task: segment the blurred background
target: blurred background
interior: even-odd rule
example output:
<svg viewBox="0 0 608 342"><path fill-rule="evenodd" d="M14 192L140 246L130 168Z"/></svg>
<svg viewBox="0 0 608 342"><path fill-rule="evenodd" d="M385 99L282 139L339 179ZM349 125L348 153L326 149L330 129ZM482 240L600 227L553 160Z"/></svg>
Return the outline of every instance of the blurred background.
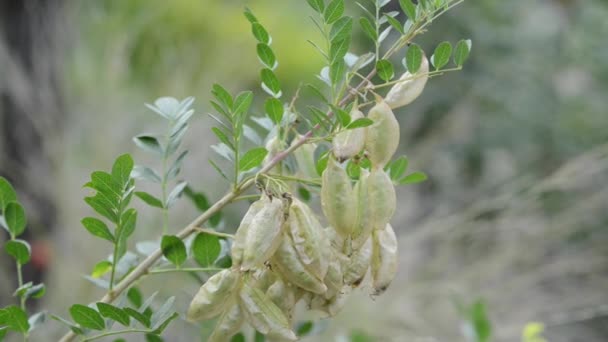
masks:
<svg viewBox="0 0 608 342"><path fill-rule="evenodd" d="M322 331L307 341L357 340L368 341L464 341L470 318L457 308L483 300L494 341L519 341L523 327L531 321L544 322L549 342L608 341L608 91L608 3L603 0L468 0L433 24L428 32L415 40L429 53L442 40L473 39L473 52L463 71L432 79L420 99L396 113L403 129L400 153L408 156L412 168L429 174L426 183L398 188L399 206L393 224L398 234L401 261L398 276L386 294L372 301L365 290L355 293L340 316L321 324ZM131 152L138 163L155 163L132 144L131 137L142 132L159 132L165 128L159 117L143 106L160 96L195 97L196 114L184 144L191 152L185 163L183 178L213 201L225 191L226 185L207 162L212 155L210 91L212 83L220 83L233 92L249 89L259 92L259 66L249 25L241 13L249 5L273 37L273 47L280 64L277 72L289 97L300 83L314 81L323 61L305 40L318 37L307 15L312 13L304 1L236 0L105 0L84 2L64 0L4 0L0 2L0 173L14 183L28 211L34 258L25 278L46 280L48 297L39 306L65 316L69 303L87 303L103 293L81 277L110 252L92 239L79 223L81 218L92 213L81 199L89 193L82 187L93 170L108 169L117 155ZM177 295L178 309L184 310L197 286L186 276L177 275L170 282L183 283L177 294L153 281L143 287L148 294L159 289L162 296ZM142 208L136 239L156 237L159 212ZM0 258L0 304L10 303L14 281L8 258ZM202 328L179 321L167 329L167 341L192 341ZM197 215L196 208L183 200L170 219L174 232ZM225 211L224 230L233 230L245 208L236 204ZM351 52L362 55L372 47L357 25ZM43 331L57 335L65 330L52 320ZM349 14L361 16L356 5L347 0Z"/></svg>

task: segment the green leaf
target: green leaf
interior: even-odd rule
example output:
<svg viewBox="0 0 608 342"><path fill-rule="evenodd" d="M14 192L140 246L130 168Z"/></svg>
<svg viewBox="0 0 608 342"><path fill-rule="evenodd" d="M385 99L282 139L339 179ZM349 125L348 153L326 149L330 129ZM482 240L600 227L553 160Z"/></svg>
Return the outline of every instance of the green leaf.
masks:
<svg viewBox="0 0 608 342"><path fill-rule="evenodd" d="M99 193L94 196L90 197L85 197L84 201L93 209L99 214L105 217L114 223L117 223L118 219L117 215L114 209L112 204L102 195Z"/></svg>
<svg viewBox="0 0 608 342"><path fill-rule="evenodd" d="M346 39L332 41L330 48L329 60L330 66L339 61L342 61L344 57L347 53L350 45L350 39L346 38Z"/></svg>
<svg viewBox="0 0 608 342"><path fill-rule="evenodd" d="M101 315L97 311L90 307L78 304L75 304L70 307L69 311L71 316L74 321L84 328L95 330L105 330L105 323Z"/></svg>
<svg viewBox="0 0 608 342"><path fill-rule="evenodd" d="M227 146L233 151L235 150L234 146L233 144L225 133L220 129L216 127L212 127L211 130L212 128L213 133L217 136L219 140Z"/></svg>
<svg viewBox="0 0 608 342"><path fill-rule="evenodd" d="M269 68L265 68L261 70L261 74L262 86L264 90L272 96L277 98L281 97L281 87L278 79L272 70L268 69Z"/></svg>
<svg viewBox="0 0 608 342"><path fill-rule="evenodd" d="M408 70L411 74L415 74L420 68L422 61L423 56L423 52L421 48L416 44L410 45L406 54L406 66Z"/></svg>
<svg viewBox="0 0 608 342"><path fill-rule="evenodd" d="M96 279L100 278L111 270L113 264L109 261L105 260L100 262L99 262L95 265L91 274L91 277L96 278Z"/></svg>
<svg viewBox="0 0 608 342"><path fill-rule="evenodd" d="M45 284L41 283L36 285L35 285L28 289L24 296L27 298L33 298L37 299L41 298L45 295L46 291L46 287Z"/></svg>
<svg viewBox="0 0 608 342"><path fill-rule="evenodd" d="M145 336L145 341L148 342L164 342L163 338L160 336L156 334L150 333L146 333Z"/></svg>
<svg viewBox="0 0 608 342"><path fill-rule="evenodd" d="M161 144L156 137L149 135L141 134L143 135L138 135L133 138L134 143L139 147L144 150L150 152L156 153L158 155L164 155L164 150Z"/></svg>
<svg viewBox="0 0 608 342"><path fill-rule="evenodd" d="M307 2L311 8L320 14L324 11L324 1L322 0L307 0Z"/></svg>
<svg viewBox="0 0 608 342"><path fill-rule="evenodd" d="M159 175L152 169L148 167L144 166L136 165L138 166L135 166L133 171L131 175L133 178L150 181L156 183L161 183L161 179Z"/></svg>
<svg viewBox="0 0 608 342"><path fill-rule="evenodd" d="M14 240L10 240L5 243L5 251L17 261L21 266L29 262L31 255L31 249L28 243L23 240L16 239Z"/></svg>
<svg viewBox="0 0 608 342"><path fill-rule="evenodd" d="M259 42L267 45L271 45L271 38L267 31L266 30L259 22L254 22L256 23L252 23L252 33L254 36L258 41Z"/></svg>
<svg viewBox="0 0 608 342"><path fill-rule="evenodd" d="M134 167L134 163L132 157L128 154L123 154L116 159L113 165L112 170L112 175L116 182L118 182L124 188L130 180L130 175Z"/></svg>
<svg viewBox="0 0 608 342"><path fill-rule="evenodd" d="M390 178L395 181L401 178L406 170L408 165L408 161L407 157L403 156L401 156L390 164L389 172L390 174Z"/></svg>
<svg viewBox="0 0 608 342"><path fill-rule="evenodd" d="M17 332L24 333L28 332L30 327L28 320L27 314L19 307L13 305L0 309L0 325L5 325L9 329Z"/></svg>
<svg viewBox="0 0 608 342"><path fill-rule="evenodd" d="M425 173L419 172L415 172L405 177L399 181L399 185L412 184L419 183L424 181L428 178Z"/></svg>
<svg viewBox="0 0 608 342"><path fill-rule="evenodd" d="M138 308L142 305L143 301L143 296L140 290L136 287L131 287L127 292L127 297L130 303L137 308Z"/></svg>
<svg viewBox="0 0 608 342"><path fill-rule="evenodd" d="M277 63L275 55L271 48L267 45L263 43L259 43L257 46L257 54L262 64L263 64L270 69L273 70L275 69Z"/></svg>
<svg viewBox="0 0 608 342"><path fill-rule="evenodd" d="M55 320L65 325L70 328L71 331L78 335L83 335L84 333L83 329L77 326L73 323L65 319L55 315L53 315L51 313L50 317Z"/></svg>
<svg viewBox="0 0 608 342"><path fill-rule="evenodd" d="M454 56L454 61L457 66L461 66L465 63L469 56L472 44L471 40L460 40L457 44L455 49Z"/></svg>
<svg viewBox="0 0 608 342"><path fill-rule="evenodd" d="M153 329L159 329L159 327L165 324L167 319L171 320L175 313L172 309L174 301L175 301L175 297L170 297L155 311L151 318L151 324Z"/></svg>
<svg viewBox="0 0 608 342"><path fill-rule="evenodd" d="M265 342L266 340L265 335L261 333L258 331L256 331L254 337L254 342Z"/></svg>
<svg viewBox="0 0 608 342"><path fill-rule="evenodd" d="M491 335L491 324L486 313L485 303L481 300L477 300L473 305L470 310L470 320L477 338L477 342L486 342L490 341Z"/></svg>
<svg viewBox="0 0 608 342"><path fill-rule="evenodd" d="M131 308L127 307L122 309L124 310L123 311L146 327L146 328L150 328L151 324L149 318L143 314Z"/></svg>
<svg viewBox="0 0 608 342"><path fill-rule="evenodd" d="M350 122L351 118L349 113L336 106L331 106L331 107L337 118L339 122L342 127L346 127Z"/></svg>
<svg viewBox="0 0 608 342"><path fill-rule="evenodd" d="M167 208L171 208L178 198L180 198L184 190L187 185L187 182L184 181L178 182L168 196L166 206Z"/></svg>
<svg viewBox="0 0 608 342"><path fill-rule="evenodd" d="M135 192L135 195L147 204L153 207L159 208L163 208L163 206L161 200L150 194L145 192Z"/></svg>
<svg viewBox="0 0 608 342"><path fill-rule="evenodd" d="M445 66L449 62L452 51L452 47L450 43L445 41L439 44L436 48L432 57L431 56L431 61L436 70L438 70Z"/></svg>
<svg viewBox="0 0 608 342"><path fill-rule="evenodd" d="M3 341L7 333L8 329L9 328L4 327L0 327L0 342Z"/></svg>
<svg viewBox="0 0 608 342"><path fill-rule="evenodd" d="M4 220L7 225L8 229L12 236L16 237L20 235L24 232L27 222L24 208L20 204L16 202L10 202L5 206L4 215Z"/></svg>
<svg viewBox="0 0 608 342"><path fill-rule="evenodd" d="M104 317L111 319L119 323L124 326L129 326L130 320L129 315L121 309L112 305L102 302L98 302L96 305L100 314Z"/></svg>
<svg viewBox="0 0 608 342"><path fill-rule="evenodd" d="M307 335L311 333L314 327L314 322L312 321L307 321L298 323L296 328L296 332L297 336L302 337Z"/></svg>
<svg viewBox="0 0 608 342"><path fill-rule="evenodd" d="M118 183L114 180L113 176L106 172L102 171L94 171L91 175L91 183L89 183L89 186L103 193L107 198L112 200L114 204L121 198L123 185Z"/></svg>
<svg viewBox="0 0 608 342"><path fill-rule="evenodd" d="M154 325L156 327L154 331L155 334L160 335L166 328L170 323L172 321L180 315L176 312L165 318L161 321Z"/></svg>
<svg viewBox="0 0 608 342"><path fill-rule="evenodd" d="M358 119L353 121L346 126L346 129L352 129L365 127L369 126L373 124L373 120L372 120L368 118L360 118Z"/></svg>
<svg viewBox="0 0 608 342"><path fill-rule="evenodd" d="M323 16L326 24L331 24L335 22L342 17L345 9L343 0L332 0L328 5L323 12Z"/></svg>
<svg viewBox="0 0 608 342"><path fill-rule="evenodd" d="M207 267L213 264L220 254L221 250L221 245L217 236L212 235L204 233L198 233L194 239L191 247L194 260L202 267Z"/></svg>
<svg viewBox="0 0 608 342"><path fill-rule="evenodd" d="M391 62L385 59L380 59L376 64L376 69L379 76L382 79L386 82L390 81L394 76L394 70L393 66Z"/></svg>
<svg viewBox="0 0 608 342"><path fill-rule="evenodd" d="M229 92L219 84L214 84L212 87L212 93L217 100L222 104L229 110L232 111L233 105L233 99Z"/></svg>
<svg viewBox="0 0 608 342"><path fill-rule="evenodd" d="M230 342L246 342L246 339L243 333L239 333L232 337Z"/></svg>
<svg viewBox="0 0 608 342"><path fill-rule="evenodd" d="M137 214L136 210L131 208L126 211L122 216L121 220L121 224L118 228L116 232L116 242L118 250L117 258L116 263L126 252L127 246L127 242L128 238L132 235L135 229L137 218Z"/></svg>
<svg viewBox="0 0 608 342"><path fill-rule="evenodd" d="M166 235L162 237L161 245L161 249L164 256L173 264L178 267L186 260L187 256L186 248L182 240L175 236Z"/></svg>
<svg viewBox="0 0 608 342"><path fill-rule="evenodd" d="M17 201L16 193L14 189L7 179L1 176L0 177L0 213L3 213L8 203L15 201Z"/></svg>
<svg viewBox="0 0 608 342"><path fill-rule="evenodd" d="M34 329L45 322L46 318L46 312L39 312L29 317L28 322L29 326L30 324L29 332L33 331Z"/></svg>
<svg viewBox="0 0 608 342"><path fill-rule="evenodd" d="M250 23L254 23L259 21L258 20L249 8L245 7L244 15Z"/></svg>
<svg viewBox="0 0 608 342"><path fill-rule="evenodd" d="M346 39L350 41L353 23L352 17L348 16L345 16L336 21L332 26L330 33L330 41L332 42Z"/></svg>
<svg viewBox="0 0 608 342"><path fill-rule="evenodd" d="M399 0L400 5L403 11L406 15L412 22L416 22L416 5L413 4L411 0Z"/></svg>
<svg viewBox="0 0 608 342"><path fill-rule="evenodd" d="M234 107L233 111L235 116L239 116L248 111L250 106L251 106L253 99L253 93L250 91L246 91L239 93L236 98L234 103Z"/></svg>
<svg viewBox="0 0 608 342"><path fill-rule="evenodd" d="M375 43L378 39L378 34L374 27L370 21L370 20L362 16L359 20L360 25L362 28L365 34Z"/></svg>
<svg viewBox="0 0 608 342"><path fill-rule="evenodd" d="M342 78L345 73L347 68L346 64L343 59L339 59L341 60L338 60L330 66L330 79L333 85L335 85L339 84Z"/></svg>
<svg viewBox="0 0 608 342"><path fill-rule="evenodd" d="M114 236L110 231L106 224L102 221L96 218L90 217L85 217L81 222L86 229L93 235L109 241L113 243L115 242Z"/></svg>
<svg viewBox="0 0 608 342"><path fill-rule="evenodd" d="M279 125L282 119L284 111L283 105L281 101L275 98L268 98L265 102L265 111L268 116L274 124Z"/></svg>
<svg viewBox="0 0 608 342"><path fill-rule="evenodd" d="M239 171L247 171L259 166L263 161L268 153L268 151L263 147L257 147L259 148L254 148L248 151L241 157L239 165Z"/></svg>
<svg viewBox="0 0 608 342"><path fill-rule="evenodd" d="M393 17L387 14L384 15L386 16L384 16L391 26L396 30L402 35L406 34L403 28L403 27L399 21Z"/></svg>
<svg viewBox="0 0 608 342"><path fill-rule="evenodd" d="M326 169L328 161L329 155L327 152L323 154L316 163L315 168L316 166L316 170L319 176L322 176L324 170Z"/></svg>

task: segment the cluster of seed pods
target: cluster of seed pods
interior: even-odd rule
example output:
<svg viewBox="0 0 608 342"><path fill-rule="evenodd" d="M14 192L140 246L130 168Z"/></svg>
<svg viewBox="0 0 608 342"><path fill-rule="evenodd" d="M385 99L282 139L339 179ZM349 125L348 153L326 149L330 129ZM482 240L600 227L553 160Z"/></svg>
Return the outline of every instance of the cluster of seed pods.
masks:
<svg viewBox="0 0 608 342"><path fill-rule="evenodd" d="M200 289L191 302L187 315L191 322L219 317L216 327L208 341L227 341L247 323L272 341L293 341L298 339L292 328L294 310L297 302L304 301L310 309L318 310L329 316L337 315L353 288L359 287L367 274L371 274L372 295L380 295L388 288L397 271L397 239L390 222L396 208L396 195L392 181L384 169L395 153L399 143L400 128L391 108L409 103L420 94L426 82L425 78L413 82L407 81L397 83L386 97L391 102L379 99L366 116L374 122L371 126L342 131L335 136L327 166L322 175L321 206L329 226L324 228L315 214L307 204L286 194L281 197L265 194L257 201L251 204L236 233L231 249L232 267L213 275ZM343 165L346 160L359 156L363 151L372 164L370 170L362 169L359 179L353 183ZM314 146L306 145L295 154L296 162L303 167L298 171L305 176L314 177ZM365 116L355 106L351 113L351 119L356 120ZM278 147L278 141L270 141L269 147ZM422 69L428 70L428 63L423 63Z"/></svg>

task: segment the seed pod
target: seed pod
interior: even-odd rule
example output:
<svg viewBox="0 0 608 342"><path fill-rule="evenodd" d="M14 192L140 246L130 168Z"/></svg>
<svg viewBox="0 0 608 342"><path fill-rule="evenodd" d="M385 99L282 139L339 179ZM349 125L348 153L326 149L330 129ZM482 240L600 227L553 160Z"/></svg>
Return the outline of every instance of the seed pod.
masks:
<svg viewBox="0 0 608 342"><path fill-rule="evenodd" d="M336 158L341 161L354 157L364 148L365 140L365 128L356 128L354 129L344 130L336 135L333 140L333 153ZM363 113L354 106L350 114L351 120L353 121L364 117Z"/></svg>
<svg viewBox="0 0 608 342"><path fill-rule="evenodd" d="M345 242L345 238L339 235L333 227L326 227L325 229L325 233L328 238L329 241L330 239L332 249L336 251L342 251Z"/></svg>
<svg viewBox="0 0 608 342"><path fill-rule="evenodd" d="M284 208L284 202L279 198L269 198L260 211L254 217L249 227L243 253L243 259L241 267L241 271L247 271L260 266L272 256L280 243L283 229L282 228L285 221Z"/></svg>
<svg viewBox="0 0 608 342"><path fill-rule="evenodd" d="M265 267L260 269L256 269L251 276L250 281L253 286L265 292L278 278L275 273L269 269L269 268Z"/></svg>
<svg viewBox="0 0 608 342"><path fill-rule="evenodd" d="M350 258L343 258L343 272L344 284L357 287L361 284L369 268L372 257L372 239L368 239L360 249L354 251Z"/></svg>
<svg viewBox="0 0 608 342"><path fill-rule="evenodd" d="M206 283L202 285L198 292L193 299L188 310L187 317L188 321L196 321L209 319L218 315L223 312L234 290L239 282L239 273L228 269L217 273L208 279Z"/></svg>
<svg viewBox="0 0 608 342"><path fill-rule="evenodd" d="M281 279L278 279L267 289L266 294L281 310L284 313L290 323L292 321L293 313L295 308L296 300L296 294L295 287L291 286L285 282Z"/></svg>
<svg viewBox="0 0 608 342"><path fill-rule="evenodd" d="M350 178L345 171L337 162L334 158L330 157L327 166L322 175L321 202L323 211L327 219L331 225L338 233L344 237L349 236L352 231L354 223L354 216L355 204L351 182Z"/></svg>
<svg viewBox="0 0 608 342"><path fill-rule="evenodd" d="M369 210L369 216L371 224L375 229L383 229L390 221L396 209L396 195L394 186L389 176L381 169L374 169L369 175L367 179L368 198L367 203Z"/></svg>
<svg viewBox="0 0 608 342"><path fill-rule="evenodd" d="M324 294L327 290L327 288L320 279L307 269L300 259L294 247L291 238L288 234L285 234L276 252L271 261L272 265L276 271L280 274L289 282L306 290L319 294Z"/></svg>
<svg viewBox="0 0 608 342"><path fill-rule="evenodd" d="M418 71L413 75L409 72L405 72L401 77L402 82L396 83L391 89L385 98L386 103L393 109L407 105L414 101L423 91L428 79L429 66L427 58L423 57L421 65Z"/></svg>
<svg viewBox="0 0 608 342"><path fill-rule="evenodd" d="M399 144L400 136L400 129L399 124L389 106L382 99L369 111L368 118L374 121L372 125L367 127L365 146L373 168L381 169L389 162L396 151Z"/></svg>
<svg viewBox="0 0 608 342"><path fill-rule="evenodd" d="M340 290L343 286L343 277L341 261L338 256L338 252L332 252L328 270L326 275L324 279L324 283L328 289L325 294L325 298L328 299L336 295Z"/></svg>
<svg viewBox="0 0 608 342"><path fill-rule="evenodd" d="M267 198L263 198L251 204L247 212L243 218L236 232L235 237L232 244L231 251L232 265L236 268L240 267L242 261L243 255L244 247L246 243L249 227L254 218L257 214L264 206L268 202Z"/></svg>
<svg viewBox="0 0 608 342"><path fill-rule="evenodd" d="M309 308L314 310L318 310L326 314L327 316L332 317L338 314L342 309L346 303L348 298L352 292L352 288L348 286L344 286L341 290L337 292L334 296L329 299L325 299L325 297L316 295L312 297L309 303Z"/></svg>
<svg viewBox="0 0 608 342"><path fill-rule="evenodd" d="M373 295L378 295L383 293L388 287L394 278L396 274L398 264L397 239L394 231L391 225L387 224L385 229L374 230L373 235L373 253L371 266L373 281Z"/></svg>
<svg viewBox="0 0 608 342"><path fill-rule="evenodd" d="M224 342L229 340L234 335L239 332L244 322L244 315L239 305L234 301L224 312L220 317L211 336L206 340L209 342Z"/></svg>
<svg viewBox="0 0 608 342"><path fill-rule="evenodd" d="M308 143L302 145L293 152L293 155L296 160L298 170L304 177L309 178L318 178L318 174L316 170L316 164L314 158L314 153L318 145L314 143ZM292 142L292 145L296 143L301 140L303 136L299 134L297 134Z"/></svg>
<svg viewBox="0 0 608 342"><path fill-rule="evenodd" d="M279 139L276 135L267 141L265 147L268 152L262 164L265 165L271 161L274 157L284 149L283 142ZM278 164L269 171L270 173L281 174L281 168Z"/></svg>
<svg viewBox="0 0 608 342"><path fill-rule="evenodd" d="M370 238L373 227L372 213L370 209L370 202L368 184L369 172L362 168L359 179L355 185L354 190L354 195L356 199L356 208L355 212L356 218L354 228L352 234L352 239L351 243L353 251L358 249Z"/></svg>
<svg viewBox="0 0 608 342"><path fill-rule="evenodd" d="M298 254L300 260L310 272L320 279L324 278L328 269L328 263L330 248L330 243L326 236L323 228L313 212L306 204L295 198L294 198L289 210L289 214L287 226L292 239L294 248Z"/></svg>
<svg viewBox="0 0 608 342"><path fill-rule="evenodd" d="M245 283L242 288L239 294L239 303L249 324L261 333L270 337L285 339L289 341L293 341L297 340L297 336L290 328L289 322L287 318L283 313L264 292Z"/></svg>

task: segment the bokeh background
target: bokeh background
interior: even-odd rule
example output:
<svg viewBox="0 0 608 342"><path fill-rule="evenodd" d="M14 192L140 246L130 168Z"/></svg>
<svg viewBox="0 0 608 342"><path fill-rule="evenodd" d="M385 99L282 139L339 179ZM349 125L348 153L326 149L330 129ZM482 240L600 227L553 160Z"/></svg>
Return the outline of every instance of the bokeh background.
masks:
<svg viewBox="0 0 608 342"><path fill-rule="evenodd" d="M468 319L457 307L483 300L495 341L517 341L526 322L544 322L549 342L608 341L608 84L608 3L603 0L468 0L435 23L415 41L429 53L439 41L472 38L473 52L463 71L432 79L420 99L397 113L403 131L400 153L408 155L411 167L429 174L427 183L398 188L399 208L392 224L399 233L401 262L397 279L384 296L371 300L364 290L354 295L341 315L324 323L311 341L347 341L354 335L372 341L463 341ZM27 277L44 277L48 285L47 298L39 305L64 316L70 303L92 301L103 293L81 277L110 252L87 234L78 221L91 212L81 199L88 193L82 187L92 170L107 169L118 154L131 152L138 163L155 163L131 143L132 135L163 130L163 121L143 106L160 96L196 96L196 113L184 145L191 151L182 176L213 200L225 192L225 184L207 163L212 154L210 87L217 82L234 92L249 89L259 92L258 63L249 25L241 13L249 5L273 36L273 47L281 64L277 73L289 95L303 82L313 81L323 62L306 40L317 35L307 15L312 14L304 1L236 0L111 0L87 1L3 0L0 7L0 173L13 181L28 208L32 240L37 258ZM177 295L178 309L184 310L196 286L187 276L176 275L170 279L148 282L142 287L149 293L159 289L161 296ZM158 234L159 213L143 208L135 239L149 239ZM193 341L202 328L177 321L167 331L167 341ZM7 256L0 259L0 304L10 303L13 280ZM183 200L171 217L174 232L196 216L196 208ZM233 230L245 208L236 204L225 211L222 229ZM351 52L364 54L371 46L357 26ZM52 340L63 328L49 321L40 340ZM361 16L353 2L347 1L350 15Z"/></svg>

